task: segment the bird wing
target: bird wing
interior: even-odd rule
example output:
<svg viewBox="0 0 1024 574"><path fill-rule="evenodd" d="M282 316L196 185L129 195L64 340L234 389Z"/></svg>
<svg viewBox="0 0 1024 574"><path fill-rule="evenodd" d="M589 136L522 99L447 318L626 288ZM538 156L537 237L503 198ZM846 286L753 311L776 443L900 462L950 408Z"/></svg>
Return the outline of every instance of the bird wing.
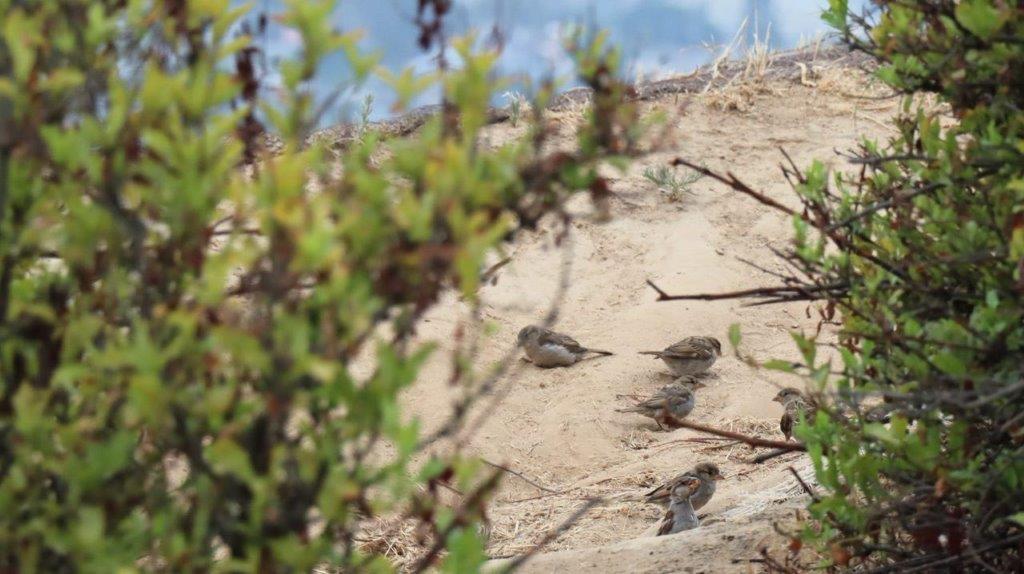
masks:
<svg viewBox="0 0 1024 574"><path fill-rule="evenodd" d="M616 409L619 412L630 412L642 414L646 416L653 416L662 406L663 402L652 403L653 399L649 399L632 406Z"/></svg>
<svg viewBox="0 0 1024 574"><path fill-rule="evenodd" d="M689 472L685 472L674 477L644 495L647 502L654 502L664 500L669 498L672 492L680 482L693 475Z"/></svg>
<svg viewBox="0 0 1024 574"><path fill-rule="evenodd" d="M666 357L682 359L688 359L709 360L714 358L714 351L706 346L698 343L690 339L685 339L668 347L661 352L661 356Z"/></svg>
<svg viewBox="0 0 1024 574"><path fill-rule="evenodd" d="M674 521L674 513L670 508L666 513L663 518L657 534L658 536L670 534L671 532Z"/></svg>
<svg viewBox="0 0 1024 574"><path fill-rule="evenodd" d="M634 408L647 412L657 411L666 408L667 406L668 397L664 396L653 396L637 404Z"/></svg>
<svg viewBox="0 0 1024 574"><path fill-rule="evenodd" d="M673 383L663 387L654 393L651 398L665 398L676 395L683 395L690 390L683 385L677 383Z"/></svg>
<svg viewBox="0 0 1024 574"><path fill-rule="evenodd" d="M570 336L548 330L544 330L538 337L538 344L543 345L557 345L565 348L572 353L584 353L588 350Z"/></svg>
<svg viewBox="0 0 1024 574"><path fill-rule="evenodd" d="M785 412L795 419L799 413L806 412L808 405L803 399L796 398L790 401L785 404Z"/></svg>
<svg viewBox="0 0 1024 574"><path fill-rule="evenodd" d="M784 413L780 420L780 429L783 433L787 440L792 436L792 431L794 420L792 416L789 412Z"/></svg>

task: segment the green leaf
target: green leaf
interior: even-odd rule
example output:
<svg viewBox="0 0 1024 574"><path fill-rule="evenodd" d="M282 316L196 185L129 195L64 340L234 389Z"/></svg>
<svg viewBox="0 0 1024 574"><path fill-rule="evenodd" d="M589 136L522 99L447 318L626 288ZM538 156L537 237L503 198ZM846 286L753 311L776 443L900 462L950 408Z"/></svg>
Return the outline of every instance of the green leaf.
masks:
<svg viewBox="0 0 1024 574"><path fill-rule="evenodd" d="M738 352L738 348L742 338L740 325L738 323L734 323L730 325L728 334L730 343L734 350Z"/></svg>
<svg viewBox="0 0 1024 574"><path fill-rule="evenodd" d="M848 0L829 0L829 8L823 11L821 16L823 21L836 30L843 31L847 30Z"/></svg>
<svg viewBox="0 0 1024 574"><path fill-rule="evenodd" d="M787 361L778 359L771 359L762 364L762 367L771 370L789 373L794 373L800 365L791 361Z"/></svg>
<svg viewBox="0 0 1024 574"><path fill-rule="evenodd" d="M996 7L991 0L962 0L956 5L955 14L958 22L971 32L983 39L989 39L1004 26L1009 16L1007 12Z"/></svg>
<svg viewBox="0 0 1024 574"><path fill-rule="evenodd" d="M222 437L217 439L204 449L204 456L214 470L219 473L232 474L247 481L254 480L255 474L251 465L249 456L244 449L228 437Z"/></svg>
<svg viewBox="0 0 1024 574"><path fill-rule="evenodd" d="M862 428L866 436L872 437L890 446L898 446L901 442L901 438L895 435L892 431L881 424L875 423L869 423Z"/></svg>
<svg viewBox="0 0 1024 574"><path fill-rule="evenodd" d="M793 331L790 334L792 338L796 343L808 367L813 367L815 364L815 360L817 351L815 341L812 339L804 336L800 333Z"/></svg>
<svg viewBox="0 0 1024 574"><path fill-rule="evenodd" d="M448 553L441 565L441 571L456 574L472 572L479 572L482 565L486 559L484 551L484 545L476 533L467 528L459 528L448 537Z"/></svg>
<svg viewBox="0 0 1024 574"><path fill-rule="evenodd" d="M75 529L76 538L78 543L85 548L95 547L102 541L104 534L104 515L102 509L92 506L86 506L78 509L77 523Z"/></svg>
<svg viewBox="0 0 1024 574"><path fill-rule="evenodd" d="M947 350L941 352L932 358L932 362L945 373L956 376L963 375L966 373L966 365L956 352Z"/></svg>

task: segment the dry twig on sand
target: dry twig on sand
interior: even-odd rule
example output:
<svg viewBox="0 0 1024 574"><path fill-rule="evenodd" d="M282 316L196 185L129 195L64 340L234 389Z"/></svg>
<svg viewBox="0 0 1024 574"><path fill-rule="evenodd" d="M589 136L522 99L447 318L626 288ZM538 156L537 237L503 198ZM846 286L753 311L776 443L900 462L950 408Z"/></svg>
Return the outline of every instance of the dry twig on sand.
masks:
<svg viewBox="0 0 1024 574"><path fill-rule="evenodd" d="M797 442L790 442L754 437L705 425L684 420L674 420L675 426L681 427L736 440L754 447L774 448L784 452L801 451L806 451L806 447L803 443Z"/></svg>

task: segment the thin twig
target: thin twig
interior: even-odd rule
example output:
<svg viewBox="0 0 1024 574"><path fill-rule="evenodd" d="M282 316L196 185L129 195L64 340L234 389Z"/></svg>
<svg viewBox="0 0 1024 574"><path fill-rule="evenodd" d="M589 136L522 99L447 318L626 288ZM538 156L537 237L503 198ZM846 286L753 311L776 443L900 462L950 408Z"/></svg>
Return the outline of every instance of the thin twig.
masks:
<svg viewBox="0 0 1024 574"><path fill-rule="evenodd" d="M779 448L759 455L748 460L749 464L761 464L767 461L795 451L792 450Z"/></svg>
<svg viewBox="0 0 1024 574"><path fill-rule="evenodd" d="M455 517L445 529L436 533L435 540L425 555L421 557L412 572L423 572L432 565L437 557L445 547L449 535L465 523L459 519L459 514L467 509L481 507L488 497L497 487L501 474L496 473L489 477L478 487L471 492L465 497L461 506L455 510Z"/></svg>
<svg viewBox="0 0 1024 574"><path fill-rule="evenodd" d="M218 230L210 232L210 237L219 236L231 235L235 233L257 236L262 235L262 230L255 228L232 228L230 229Z"/></svg>
<svg viewBox="0 0 1024 574"><path fill-rule="evenodd" d="M818 502L820 500L816 493L812 490L810 486L806 483L793 466L789 466L788 469L793 475L796 479L805 492L809 495L814 502Z"/></svg>
<svg viewBox="0 0 1024 574"><path fill-rule="evenodd" d="M498 271L512 261L512 257L506 257L488 268L480 277L480 283L485 284L493 278Z"/></svg>
<svg viewBox="0 0 1024 574"><path fill-rule="evenodd" d="M531 485L545 492L553 494L560 494L564 491L559 491L545 487L537 483L520 473L506 466L492 462L486 459L481 458L480 460L486 464L495 468L514 475Z"/></svg>
<svg viewBox="0 0 1024 574"><path fill-rule="evenodd" d="M682 165L720 182L735 190L745 194L755 199L759 202L789 215L799 215L794 210L757 191L738 179L735 175L730 172L726 172L724 176L707 168L707 167L692 163L680 157L677 157L671 161L671 165L676 166Z"/></svg>
<svg viewBox="0 0 1024 574"><path fill-rule="evenodd" d="M972 557L981 555L989 551L999 549L1016 544L1024 539L1024 533L1007 539L989 544L976 549L971 549L959 555L947 556L943 554L935 554L914 558L866 571L865 574L888 574L892 572L908 573L926 571L941 571L935 567L951 565Z"/></svg>
<svg viewBox="0 0 1024 574"><path fill-rule="evenodd" d="M792 295L804 295L809 297L814 293L845 289L849 287L849 283L836 283L818 286L784 286L756 288L730 292L677 295L670 295L650 280L646 283L658 293L658 301L687 300L703 300L707 301L740 298L758 296L768 296L785 294Z"/></svg>
<svg viewBox="0 0 1024 574"><path fill-rule="evenodd" d="M505 572L513 572L535 555L543 548L569 529L581 518L596 506L605 502L605 498L593 498L589 500L556 528L545 536L527 552L512 560L509 564Z"/></svg>
<svg viewBox="0 0 1024 574"><path fill-rule="evenodd" d="M934 190L945 185L941 183L934 183L888 200L875 203L852 215L839 222L832 224L824 229L824 233L830 233L847 226L878 211L891 207L899 203L905 202L917 196Z"/></svg>

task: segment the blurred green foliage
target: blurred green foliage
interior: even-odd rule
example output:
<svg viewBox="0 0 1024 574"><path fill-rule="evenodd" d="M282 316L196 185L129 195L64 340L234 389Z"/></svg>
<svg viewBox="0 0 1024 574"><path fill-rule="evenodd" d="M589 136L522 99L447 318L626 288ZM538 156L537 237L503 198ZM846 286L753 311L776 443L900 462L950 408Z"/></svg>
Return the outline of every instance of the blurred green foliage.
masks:
<svg viewBox="0 0 1024 574"><path fill-rule="evenodd" d="M1024 14L1016 3L991 0L952 2L937 0L881 1L873 18L850 14L845 0L833 0L824 17L855 47L879 59L878 77L905 97L896 135L887 142L864 141L852 161L860 166L853 175L830 174L820 162L795 178L804 210L795 217L796 243L789 257L799 268L807 288L830 294L822 317L841 316L839 367L815 352L814 341L800 337L805 368L818 391L818 412L798 428L795 435L807 444L822 491L810 508L814 520L802 534L823 549L834 567L876 567L920 571L1007 571L1021 565L1021 513L1024 509L1024 167Z"/></svg>
<svg viewBox="0 0 1024 574"><path fill-rule="evenodd" d="M291 0L277 21L302 36L302 49L276 67L280 81L273 106L264 104L254 36L262 25L226 0L0 1L0 572L224 571L307 572L319 564L360 572L390 570L376 549L356 542L362 521L391 513L419 518L431 548L423 566L444 555L446 571L473 571L485 557L476 528L498 479L467 457L411 462L422 446L417 423L401 415L397 395L414 381L432 346L411 341L417 318L448 288L474 301L484 258L515 230L560 209L569 194L588 189L599 200L608 192L597 165L629 155L638 137L636 117L614 75L616 57L598 41L573 45L584 81L595 87L595 108L581 127L578 151L550 152L543 112L552 87L541 88L527 137L492 150L477 145L492 94L506 85L493 73L494 53L474 49L473 38L453 42L461 67L444 73L394 76L391 82L403 102L430 86L441 85L446 109L411 138L387 144L370 128L337 157L323 143L305 141L319 117L310 84L324 57L339 52L350 62L353 86L375 71L376 57L359 50L356 35L338 33L329 26L334 1ZM357 379L350 366L360 352L374 357L371 375ZM464 494L454 506L439 503L436 489L442 481ZM275 154L264 149L263 123L281 139ZM462 372L455 383L472 386L473 372Z"/></svg>

